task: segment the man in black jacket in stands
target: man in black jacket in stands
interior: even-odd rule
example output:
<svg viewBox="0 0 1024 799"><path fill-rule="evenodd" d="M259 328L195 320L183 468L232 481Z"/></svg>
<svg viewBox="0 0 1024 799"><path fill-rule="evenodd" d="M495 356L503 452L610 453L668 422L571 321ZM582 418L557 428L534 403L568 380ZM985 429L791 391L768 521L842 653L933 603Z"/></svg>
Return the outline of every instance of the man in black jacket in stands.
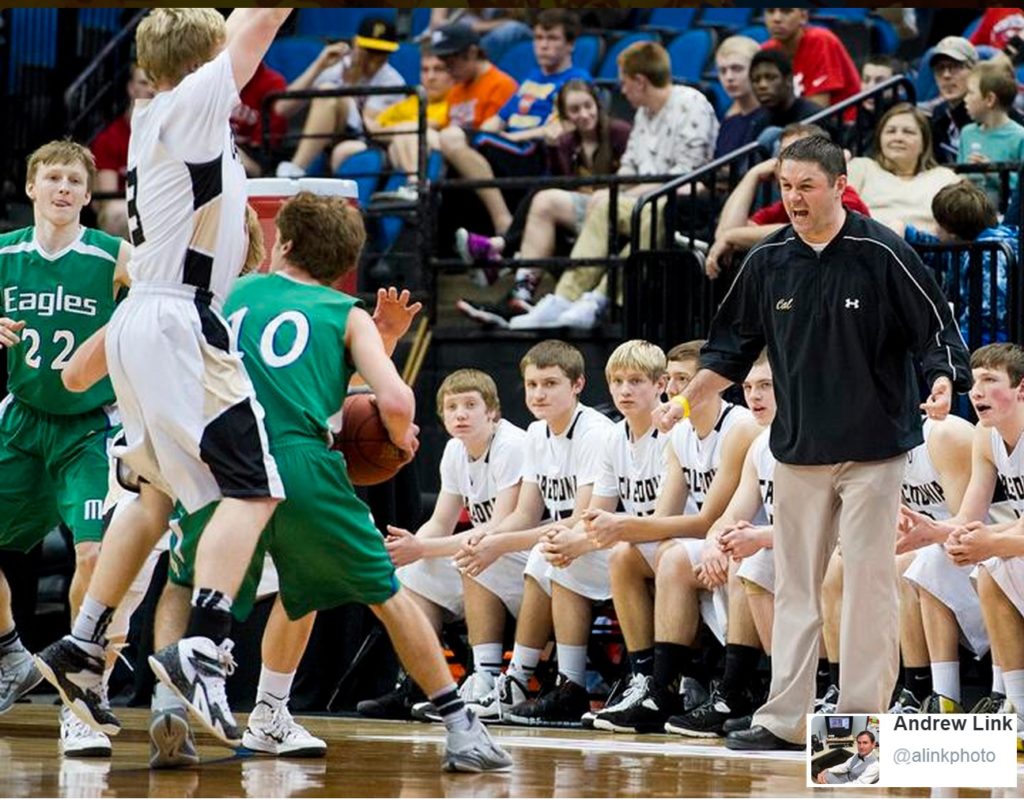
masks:
<svg viewBox="0 0 1024 799"><path fill-rule="evenodd" d="M840 713L879 713L887 708L899 666L899 595L894 553L900 492L907 452L923 442L920 410L939 420L948 414L954 390L970 389L969 357L947 302L935 280L911 248L884 225L845 210L840 199L847 183L843 150L818 136L791 143L779 157L780 190L791 223L751 250L716 315L701 355L702 369L681 394L656 410L663 430L732 383L742 380L763 347L768 347L778 407L769 442L778 463L775 473L775 556L777 581L772 684L768 700L754 715L750 729L731 732L725 744L731 749L803 749L806 713L811 712L822 619L820 587L831 552L840 542L847 576L841 632ZM920 361L932 391L921 405L914 360Z"/></svg>

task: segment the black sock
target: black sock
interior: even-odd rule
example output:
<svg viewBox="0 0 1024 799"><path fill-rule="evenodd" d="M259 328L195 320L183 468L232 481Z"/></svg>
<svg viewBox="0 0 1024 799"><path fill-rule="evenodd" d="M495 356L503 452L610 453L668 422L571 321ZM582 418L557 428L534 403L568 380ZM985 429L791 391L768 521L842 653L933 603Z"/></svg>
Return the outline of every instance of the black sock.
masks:
<svg viewBox="0 0 1024 799"><path fill-rule="evenodd" d="M839 688L840 672L839 662L829 662L828 664L830 684Z"/></svg>
<svg viewBox="0 0 1024 799"><path fill-rule="evenodd" d="M13 651L22 648L20 642L18 632L16 626L7 633L0 636L0 652Z"/></svg>
<svg viewBox="0 0 1024 799"><path fill-rule="evenodd" d="M209 638L219 645L222 641L230 635L232 619L230 612L210 607L192 606L185 637L204 637Z"/></svg>
<svg viewBox="0 0 1024 799"><path fill-rule="evenodd" d="M654 672L655 651L653 647L628 653L633 674L648 676L652 676Z"/></svg>
<svg viewBox="0 0 1024 799"><path fill-rule="evenodd" d="M816 696L823 696L828 687L831 675L830 668L827 658L819 658L816 674Z"/></svg>
<svg viewBox="0 0 1024 799"><path fill-rule="evenodd" d="M761 653L759 648L736 644L727 644L725 650L725 663L723 679L720 685L720 692L733 711L745 710L750 703L750 695L749 686L751 677L755 672Z"/></svg>
<svg viewBox="0 0 1024 799"><path fill-rule="evenodd" d="M680 677L687 674L691 671L695 652L691 647L673 643L656 642L654 648L653 685L656 689L671 694L676 694Z"/></svg>
<svg viewBox="0 0 1024 799"><path fill-rule="evenodd" d="M931 671L929 665L924 667L904 667L904 686L919 700L923 700L932 693L932 682Z"/></svg>

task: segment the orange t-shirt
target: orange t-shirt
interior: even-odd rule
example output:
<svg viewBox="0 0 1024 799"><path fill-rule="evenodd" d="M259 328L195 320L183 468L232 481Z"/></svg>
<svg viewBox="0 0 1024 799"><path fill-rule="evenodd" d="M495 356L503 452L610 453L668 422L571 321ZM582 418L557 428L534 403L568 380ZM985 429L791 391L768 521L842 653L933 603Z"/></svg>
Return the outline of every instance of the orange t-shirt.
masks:
<svg viewBox="0 0 1024 799"><path fill-rule="evenodd" d="M466 128L479 128L484 121L497 113L518 88L517 83L511 76L492 65L482 75L469 83L457 83L451 89L448 96L448 124Z"/></svg>

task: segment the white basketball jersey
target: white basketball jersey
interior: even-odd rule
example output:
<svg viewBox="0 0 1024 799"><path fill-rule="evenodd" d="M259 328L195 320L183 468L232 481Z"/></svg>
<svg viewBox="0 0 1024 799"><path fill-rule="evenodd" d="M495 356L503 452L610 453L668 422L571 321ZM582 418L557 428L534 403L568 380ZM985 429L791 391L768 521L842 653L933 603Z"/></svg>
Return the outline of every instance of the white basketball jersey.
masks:
<svg viewBox="0 0 1024 799"><path fill-rule="evenodd" d="M685 419L676 425L670 434L670 444L681 466L688 485L688 493L684 514L699 513L721 460L721 443L729 429L737 423L754 418L749 410L723 401L718 419L709 434L703 439L699 438L689 419Z"/></svg>
<svg viewBox="0 0 1024 799"><path fill-rule="evenodd" d="M243 263L248 243L245 224L246 187L244 169L237 154L229 124L230 114L239 101L229 57L226 51L183 79L173 90L158 93L152 100L137 102L132 118L126 178L126 195L130 236L134 249L128 271L133 282L192 286L212 291L214 303L219 309Z"/></svg>
<svg viewBox="0 0 1024 799"><path fill-rule="evenodd" d="M996 428L991 428L990 432L992 445L993 459L997 469L998 479L1005 492L1009 504L1013 509L1018 518L1024 515L1024 434L1016 443L1011 454L1007 452L1003 440Z"/></svg>
<svg viewBox="0 0 1024 799"><path fill-rule="evenodd" d="M570 423L561 435L553 435L546 421L535 421L527 429L527 453L522 480L537 484L550 519L565 519L572 515L574 509L577 487L595 484L601 466L603 446L614 426L610 419L594 409L578 404Z"/></svg>
<svg viewBox="0 0 1024 799"><path fill-rule="evenodd" d="M908 452L906 468L901 488L902 502L909 508L938 520L948 519L953 515L949 510L939 476L930 457L927 444L930 435L935 429L935 421L925 418L923 428L924 442Z"/></svg>
<svg viewBox="0 0 1024 799"><path fill-rule="evenodd" d="M774 496L774 472L777 461L771 451L769 441L771 432L769 427L756 437L751 446L751 455L757 473L760 493L763 507L757 518L764 521L753 520L755 524L773 524L774 520L773 500Z"/></svg>
<svg viewBox="0 0 1024 799"><path fill-rule="evenodd" d="M453 438L447 444L442 456L440 468L442 491L461 496L474 527L490 521L498 494L505 489L518 484L521 480L525 454L526 431L505 420L500 420L486 452L475 460L471 460L463 442Z"/></svg>
<svg viewBox="0 0 1024 799"><path fill-rule="evenodd" d="M593 489L594 496L618 498L625 513L636 516L646 516L654 513L657 496L665 473L665 460L664 451L666 436L652 426L639 440L634 441L627 421L623 420L616 424L612 435L606 439L602 470Z"/></svg>

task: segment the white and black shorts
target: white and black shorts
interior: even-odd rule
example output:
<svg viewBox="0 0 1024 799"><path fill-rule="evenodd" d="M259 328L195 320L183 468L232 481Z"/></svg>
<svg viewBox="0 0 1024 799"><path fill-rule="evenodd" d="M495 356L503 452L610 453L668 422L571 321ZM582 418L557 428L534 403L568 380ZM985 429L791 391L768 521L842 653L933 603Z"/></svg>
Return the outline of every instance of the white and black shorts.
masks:
<svg viewBox="0 0 1024 799"><path fill-rule="evenodd" d="M111 319L106 342L106 358L122 419L125 441L112 452L131 470L163 492L180 501L188 512L193 512L221 498L284 498L284 491L274 459L269 452L262 411L239 354L231 349L227 323L209 306L209 291L176 284L136 284Z"/></svg>

